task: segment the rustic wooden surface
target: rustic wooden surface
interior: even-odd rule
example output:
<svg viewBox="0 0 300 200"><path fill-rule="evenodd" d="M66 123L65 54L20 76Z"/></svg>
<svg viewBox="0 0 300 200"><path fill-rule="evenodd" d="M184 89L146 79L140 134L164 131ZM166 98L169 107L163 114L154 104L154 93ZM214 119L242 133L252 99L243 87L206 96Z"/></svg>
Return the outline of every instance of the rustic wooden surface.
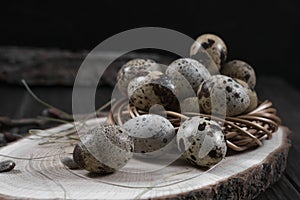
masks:
<svg viewBox="0 0 300 200"><path fill-rule="evenodd" d="M289 127L293 133L290 137L292 144L289 154L286 170L280 180L256 199L300 199L300 171L299 169L300 161L299 157L300 153L300 136L296 133L300 131L299 115L300 117L300 91L287 83L278 77L262 77L258 76L257 87L258 94L261 100L270 99L278 110L279 115L282 119L284 125ZM30 117L34 117L40 115L44 107L40 105L33 100L23 87L14 85L0 84L0 115L6 115L13 118ZM19 83L20 78L30 79L34 85L45 84L45 81L37 76L36 77L27 72L22 73L22 69L9 71L11 69L17 69L19 63L27 59L21 56L20 52L16 53L7 54L7 48L2 48L0 59L0 80L12 83ZM71 106L72 88L64 86L53 86L49 87L33 87L33 90L43 99L52 104L71 113ZM97 107L102 105L110 99L111 92L111 88L107 86L102 86L97 92L96 97ZM49 80L48 85L59 84L69 86L73 79L65 79L60 83L61 79L54 79ZM51 59L42 59L35 63L43 69L48 66L42 63L46 61L51 63ZM110 76L106 85L113 85L113 80ZM40 49L32 51L36 54ZM62 64L66 56L59 62ZM9 47L11 51L14 52L14 48ZM50 74L44 74L44 79ZM61 54L53 57L61 57ZM51 66L55 67L54 61ZM27 53L33 49L28 49ZM14 60L14 55L18 56ZM110 73L115 73L115 69ZM37 70L39 75L41 70ZM26 132L26 128L21 130ZM78 57L82 58L82 54ZM28 62L24 62L29 66ZM9 65L3 65L9 63Z"/></svg>
<svg viewBox="0 0 300 200"><path fill-rule="evenodd" d="M121 199L160 199L171 198L186 199L190 198L203 199L249 199L255 197L279 179L285 169L288 151L290 146L288 138L289 130L283 127L273 134L273 138L264 142L263 146L254 150L228 156L219 164L209 170L197 168L180 159L168 166L162 168L160 164L153 163L149 165L137 159L131 159L127 165L119 171L109 175L103 176L93 176L84 170L70 170L62 165L60 159L71 154L74 146L67 143L59 143L38 145L45 140L40 135L47 136L56 134L68 130L73 125L67 124L40 132L38 135L33 135L17 142L0 149L0 161L6 159L5 154L15 159L16 165L15 169L10 172L0 174L0 197L7 198L46 199L110 199L114 198ZM91 120L86 123L90 126L105 122L105 117L98 120Z"/></svg>
<svg viewBox="0 0 300 200"><path fill-rule="evenodd" d="M261 99L270 99L278 110L279 115L282 119L284 125L288 126L294 133L291 137L292 141L292 146L290 151L286 170L280 180L272 186L265 192L258 197L258 199L300 199L300 172L299 168L300 162L299 158L300 152L300 139L299 134L296 133L300 131L299 117L300 115L300 108L299 104L300 100L300 92L279 78L269 77L259 77L257 89ZM1 97L0 114L18 118L34 116L41 114L43 107L34 101L24 89L23 87L15 86L10 86L3 84L0 87ZM70 112L71 110L71 100L72 88L68 87L34 87L33 89L41 98L54 105ZM107 87L102 87L99 91L97 99L98 106L106 102L110 97L111 88Z"/></svg>
<svg viewBox="0 0 300 200"><path fill-rule="evenodd" d="M88 55L88 51L84 51L72 52L67 50L53 49L49 49L26 47L0 46L0 81L16 84L20 84L20 80L25 79L30 85L57 85L72 86L73 84L78 70L85 57ZM124 55L115 60L111 65L105 66L105 61L112 57L115 58L117 54L113 52L100 52L94 54L91 59L91 61L95 67L96 72L99 67L107 68L104 72L101 80L101 84L111 85L115 83L116 76L117 72L124 63L133 58L150 58L160 62L162 64L167 64L171 62L171 58L166 56L160 56L159 54L149 53L139 53L131 52ZM85 80L81 85L90 85L94 83L88 80Z"/></svg>

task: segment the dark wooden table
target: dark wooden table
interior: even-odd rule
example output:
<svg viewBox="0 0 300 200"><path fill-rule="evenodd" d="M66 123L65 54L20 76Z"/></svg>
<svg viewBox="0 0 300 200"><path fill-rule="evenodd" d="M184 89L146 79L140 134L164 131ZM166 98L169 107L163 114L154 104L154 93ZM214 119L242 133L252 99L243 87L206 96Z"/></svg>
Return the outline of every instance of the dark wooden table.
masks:
<svg viewBox="0 0 300 200"><path fill-rule="evenodd" d="M261 100L270 99L278 110L278 114L282 119L283 125L288 126L293 132L291 138L292 142L292 146L290 150L286 171L280 180L257 198L260 199L280 200L287 199L300 199L300 134L299 136L300 130L300 91L279 78L271 77L259 77L258 81L257 90L259 96ZM22 86L0 84L0 114L14 118L31 117L35 117L41 114L44 108L31 97ZM72 112L71 106L72 98L72 87L62 87L54 86L52 87L32 87L35 93L41 98L47 102L70 113ZM102 86L99 90L96 98L97 106L102 105L110 99L111 91L111 87L107 86Z"/></svg>

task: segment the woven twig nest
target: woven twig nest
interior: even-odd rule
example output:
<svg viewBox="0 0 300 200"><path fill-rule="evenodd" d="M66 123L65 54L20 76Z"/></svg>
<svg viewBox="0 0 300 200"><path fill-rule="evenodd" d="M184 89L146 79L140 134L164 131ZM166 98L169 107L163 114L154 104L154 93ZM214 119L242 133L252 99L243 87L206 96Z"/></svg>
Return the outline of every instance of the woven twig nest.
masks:
<svg viewBox="0 0 300 200"><path fill-rule="evenodd" d="M278 128L282 120L275 114L277 113L276 109L272 107L272 102L268 101L263 101L265 102L260 103L256 109L248 113L233 117L227 117L224 119L219 117L206 114L198 113L179 113L171 111L164 111L167 118L173 125L177 131L182 121L194 116L200 116L209 118L214 120L218 122L222 127L225 134L226 141L229 148L235 151L239 152L243 151L259 146L263 145L262 141L266 139L271 139L273 134ZM136 117L140 115L147 114L147 112L138 109L134 106L128 103L128 100L122 99L113 104L108 116L108 122L112 124L122 125L125 122L131 118Z"/></svg>

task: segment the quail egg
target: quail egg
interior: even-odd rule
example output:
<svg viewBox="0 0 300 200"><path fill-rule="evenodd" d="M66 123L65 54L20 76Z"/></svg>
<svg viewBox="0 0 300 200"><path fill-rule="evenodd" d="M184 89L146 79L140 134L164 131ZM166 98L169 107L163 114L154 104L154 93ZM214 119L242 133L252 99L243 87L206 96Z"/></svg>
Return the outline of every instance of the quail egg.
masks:
<svg viewBox="0 0 300 200"><path fill-rule="evenodd" d="M0 173L4 172L8 172L12 170L13 170L16 165L16 163L14 161L10 160L3 160L5 161L0 161Z"/></svg>
<svg viewBox="0 0 300 200"><path fill-rule="evenodd" d="M193 59L197 60L199 62L203 65L204 65L211 75L215 75L220 74L219 69L219 68L206 50L200 46L200 44L195 42L191 49L190 53L190 57Z"/></svg>
<svg viewBox="0 0 300 200"><path fill-rule="evenodd" d="M215 75L210 78L201 84L197 93L199 99L199 103L202 110L207 113L225 114L228 116L233 116L238 115L242 113L249 107L250 103L250 99L245 88L233 79L230 77L222 75Z"/></svg>
<svg viewBox="0 0 300 200"><path fill-rule="evenodd" d="M190 97L185 99L181 102L180 107L181 105L181 112L183 113L187 112L200 113L200 110L198 97Z"/></svg>
<svg viewBox="0 0 300 200"><path fill-rule="evenodd" d="M244 81L248 84L251 89L255 89L254 88L256 84L256 77L254 69L247 63L243 61L238 60L234 60L232 61L231 61L222 66L221 73L221 74L229 76L233 78L236 78Z"/></svg>
<svg viewBox="0 0 300 200"><path fill-rule="evenodd" d="M72 170L73 169L79 169L79 167L77 163L75 162L73 158L69 157L65 157L61 159L62 164Z"/></svg>
<svg viewBox="0 0 300 200"><path fill-rule="evenodd" d="M204 34L200 36L197 39L191 47L190 55L195 55L200 51L198 50L202 48L207 51L211 58L215 63L217 65L218 69L220 69L222 64L226 61L227 55L227 48L224 42L221 38L216 35L212 34ZM206 60L208 59L203 59Z"/></svg>
<svg viewBox="0 0 300 200"><path fill-rule="evenodd" d="M169 65L166 71L166 75L170 76L168 77L172 77L174 76L173 71L179 72L183 77L187 80L194 90L196 92L202 82L207 79L211 76L209 72L202 64L195 60L190 58L182 58L176 60Z"/></svg>
<svg viewBox="0 0 300 200"><path fill-rule="evenodd" d="M177 142L179 149L183 154L182 155L185 159L193 164L204 167L209 167L221 161L225 157L227 149L226 143L223 132L219 124L216 122L207 118L197 116L189 119L182 123L178 130L177 137Z"/></svg>
<svg viewBox="0 0 300 200"><path fill-rule="evenodd" d="M81 137L81 141L75 147L73 153L73 158L76 163L82 168L95 173L110 173L115 171L123 167L131 158L133 156L134 146L133 142L128 133L128 132L119 126L115 125L103 125L89 130L86 134Z"/></svg>
<svg viewBox="0 0 300 200"><path fill-rule="evenodd" d="M170 121L163 117L159 115L151 114L145 114L131 119L123 124L123 128L128 132L133 139L134 145L134 153L144 153L153 152L159 150L168 144L175 136L175 130L173 126Z"/></svg>
<svg viewBox="0 0 300 200"><path fill-rule="evenodd" d="M149 71L160 71L162 70L161 65L160 65L153 60L149 59L133 59L128 62L122 66L117 75L117 85L120 91L126 96L127 96L127 89L129 81L136 77L140 76L147 75Z"/></svg>
<svg viewBox="0 0 300 200"><path fill-rule="evenodd" d="M137 77L130 81L128 87L128 95L132 104L136 107L142 110L148 111L153 105L157 104L161 105L166 109L175 111L179 111L179 102L176 96L176 87L174 81L170 78L161 72L157 71L153 71L148 74L149 75Z"/></svg>
<svg viewBox="0 0 300 200"><path fill-rule="evenodd" d="M250 104L246 110L245 113L247 113L255 109L256 107L257 109L258 103L258 99L257 94L254 89L251 89L246 82L243 81L239 79L234 79L245 88L250 99Z"/></svg>

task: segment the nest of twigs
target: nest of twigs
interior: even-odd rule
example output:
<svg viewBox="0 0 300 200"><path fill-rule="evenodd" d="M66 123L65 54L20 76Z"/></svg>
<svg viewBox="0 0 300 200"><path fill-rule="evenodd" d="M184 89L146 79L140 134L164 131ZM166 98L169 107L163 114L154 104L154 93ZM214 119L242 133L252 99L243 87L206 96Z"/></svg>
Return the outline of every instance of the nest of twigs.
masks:
<svg viewBox="0 0 300 200"><path fill-rule="evenodd" d="M266 101L260 103L256 109L248 113L233 117L229 117L221 118L220 117L206 114L188 112L190 113L179 113L171 111L164 111L163 115L164 114L177 130L182 122L187 119L194 116L200 116L209 118L218 122L222 127L225 134L226 141L229 148L235 151L239 152L254 148L263 145L262 141L266 139L271 139L273 134L278 128L282 120L276 115L276 109L272 107L272 102ZM108 122L112 124L122 125L125 122L131 118L136 117L140 115L147 114L147 112L138 109L134 106L128 103L128 100L122 99L113 104L108 116Z"/></svg>

